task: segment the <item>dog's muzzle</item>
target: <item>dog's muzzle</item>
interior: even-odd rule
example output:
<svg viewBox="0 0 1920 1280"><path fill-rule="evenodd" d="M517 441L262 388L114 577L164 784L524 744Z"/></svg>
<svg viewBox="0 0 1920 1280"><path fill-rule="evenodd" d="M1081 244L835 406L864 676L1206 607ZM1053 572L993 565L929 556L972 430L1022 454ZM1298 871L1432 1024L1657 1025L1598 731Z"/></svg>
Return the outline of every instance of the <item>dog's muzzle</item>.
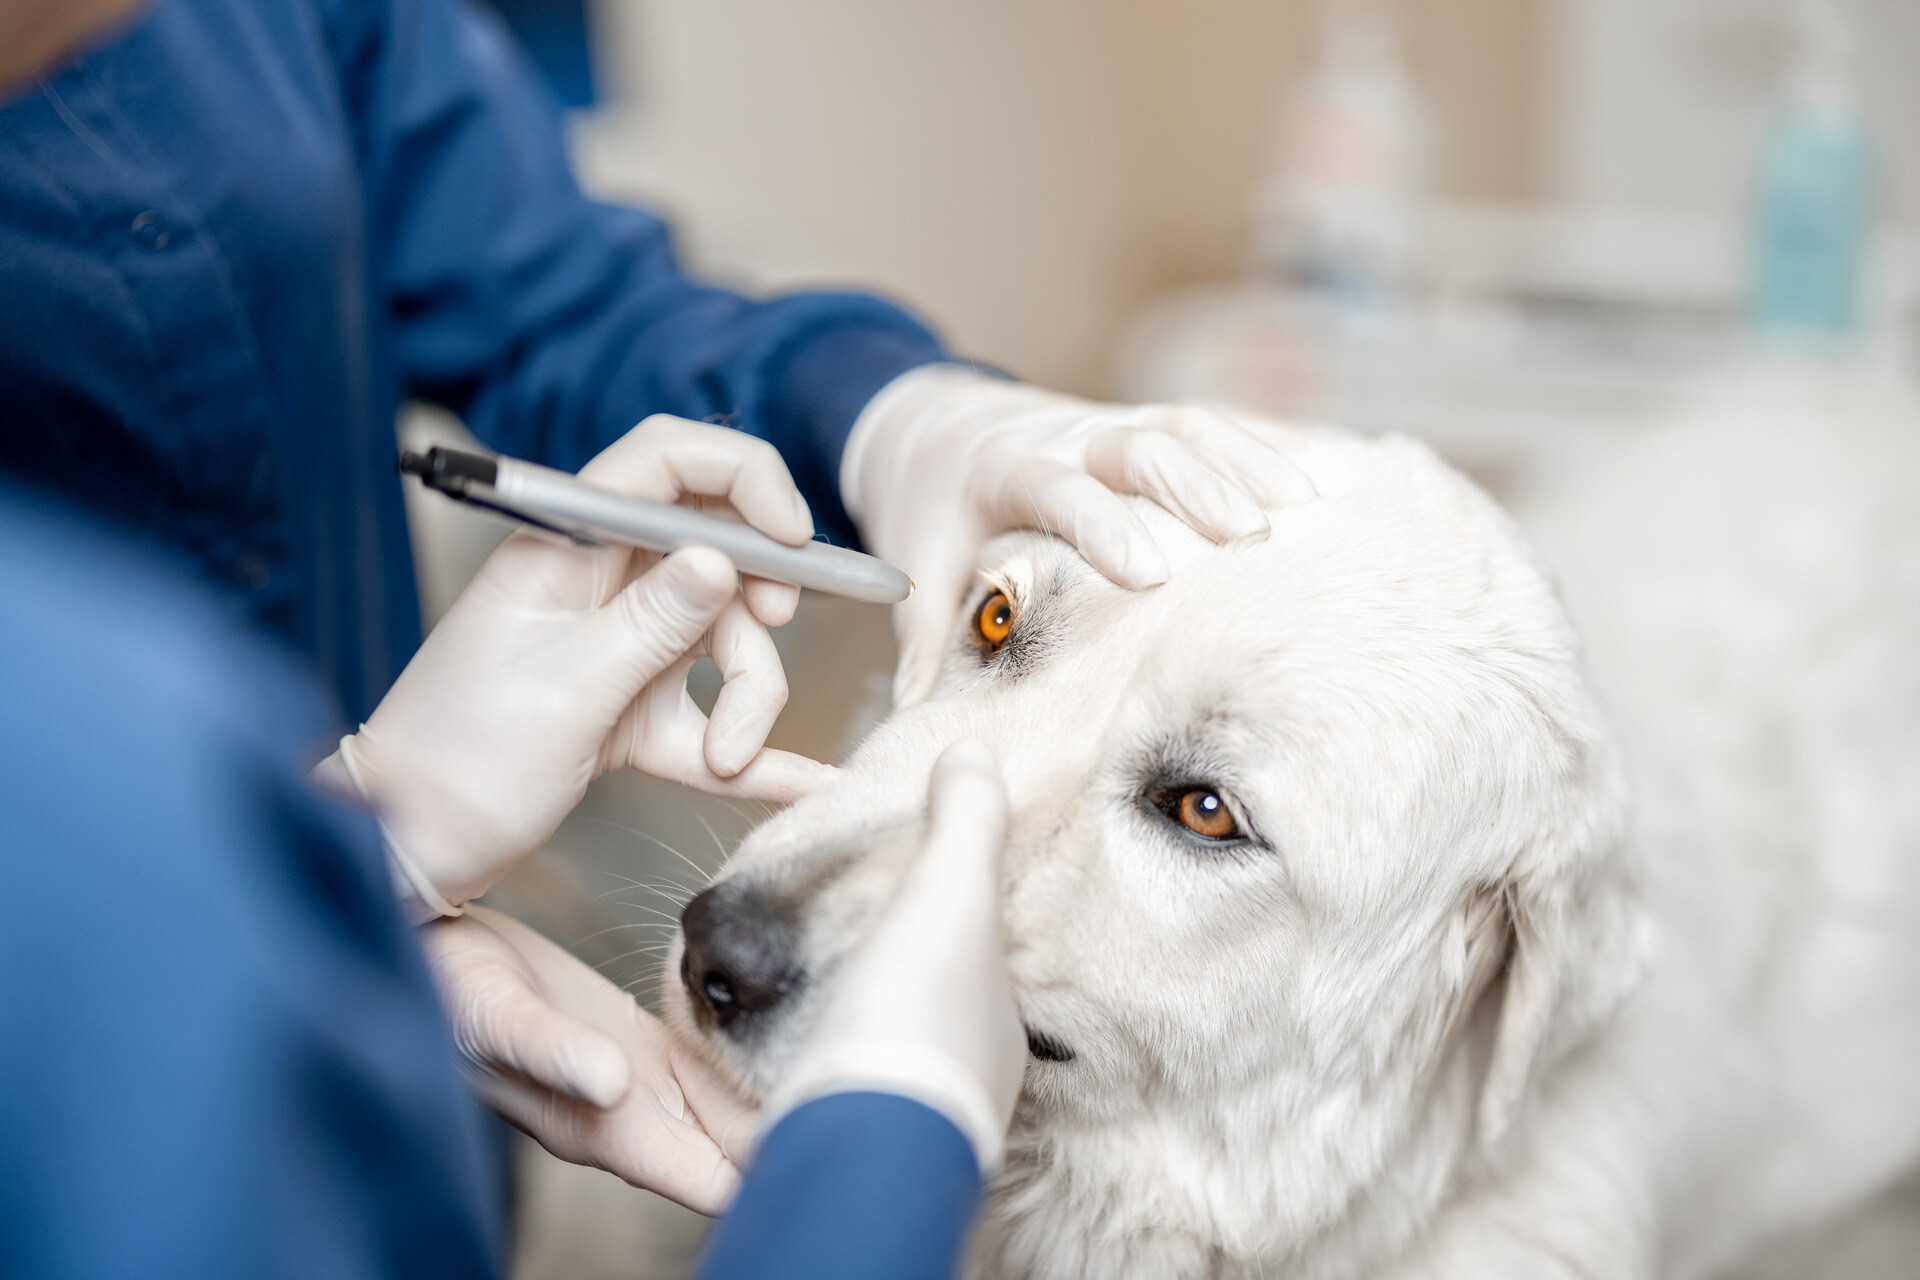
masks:
<svg viewBox="0 0 1920 1280"><path fill-rule="evenodd" d="M680 917L685 944L679 973L699 1019L737 1035L800 988L805 974L799 963L792 920L765 893L750 887L724 882L700 893L689 902Z"/></svg>

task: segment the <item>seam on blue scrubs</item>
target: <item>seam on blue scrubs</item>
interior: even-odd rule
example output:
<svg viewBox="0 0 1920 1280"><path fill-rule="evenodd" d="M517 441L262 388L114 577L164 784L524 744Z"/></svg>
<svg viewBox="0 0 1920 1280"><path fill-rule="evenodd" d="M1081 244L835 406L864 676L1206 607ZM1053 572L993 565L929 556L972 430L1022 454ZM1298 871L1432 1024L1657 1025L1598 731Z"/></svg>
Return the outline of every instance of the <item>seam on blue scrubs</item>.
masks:
<svg viewBox="0 0 1920 1280"><path fill-rule="evenodd" d="M555 104L496 17L465 0L155 0L124 30L33 90L0 102L0 399L7 407L0 470L40 482L141 534L179 547L264 623L291 638L320 665L349 721L364 719L419 643L418 605L394 455L394 415L410 396L448 406L494 449L573 470L652 412L723 422L779 446L823 530L842 542L853 536L837 491L838 453L866 397L900 371L944 357L935 336L900 308L868 294L806 293L756 301L685 278L660 218L586 199L570 174Z"/></svg>

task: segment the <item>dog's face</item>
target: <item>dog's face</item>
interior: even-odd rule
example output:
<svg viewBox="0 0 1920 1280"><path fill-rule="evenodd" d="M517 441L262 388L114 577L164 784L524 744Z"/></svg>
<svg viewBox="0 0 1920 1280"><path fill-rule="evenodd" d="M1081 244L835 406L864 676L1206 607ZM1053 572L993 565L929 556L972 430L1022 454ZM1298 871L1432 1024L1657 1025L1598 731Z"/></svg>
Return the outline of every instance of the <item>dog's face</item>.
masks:
<svg viewBox="0 0 1920 1280"><path fill-rule="evenodd" d="M1638 934L1614 857L1617 783L1584 694L1568 623L1512 526L1484 497L1417 446L1301 431L1285 441L1322 496L1276 513L1267 540L1217 548L1145 503L1140 508L1176 569L1168 585L1135 594L1106 581L1059 540L1019 533L989 544L933 698L883 721L834 782L755 830L711 890L690 905L669 991L670 1017L757 1091L773 1087L834 976L917 850L931 763L961 737L987 742L1005 772L1011 804L1004 913L1011 977L1033 1050L1008 1157L980 1242L983 1266L1011 1274L1174 1274L1286 1263L1336 1271L1396 1248L1447 1190L1462 1162L1500 1138L1536 1072L1610 1009L1629 977Z"/></svg>

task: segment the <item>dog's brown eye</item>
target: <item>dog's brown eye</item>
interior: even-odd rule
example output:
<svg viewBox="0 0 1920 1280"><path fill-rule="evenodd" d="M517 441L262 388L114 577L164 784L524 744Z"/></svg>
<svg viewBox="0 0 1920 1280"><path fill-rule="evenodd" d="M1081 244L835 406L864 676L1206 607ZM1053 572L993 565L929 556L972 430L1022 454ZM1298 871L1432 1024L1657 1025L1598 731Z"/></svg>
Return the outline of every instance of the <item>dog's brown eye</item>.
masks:
<svg viewBox="0 0 1920 1280"><path fill-rule="evenodd" d="M1176 781L1146 787L1141 799L1164 820L1177 825L1207 844L1234 846L1257 844L1259 840L1242 827L1223 791L1207 783L1196 781Z"/></svg>
<svg viewBox="0 0 1920 1280"><path fill-rule="evenodd" d="M1177 821L1196 834L1209 839L1227 839L1238 835L1238 826L1229 808L1218 793L1207 789L1191 789L1180 796L1177 811Z"/></svg>
<svg viewBox="0 0 1920 1280"><path fill-rule="evenodd" d="M976 631L989 652L996 651L1006 643L1013 627L1014 613L1012 602L1004 592L994 592L982 605L976 617Z"/></svg>

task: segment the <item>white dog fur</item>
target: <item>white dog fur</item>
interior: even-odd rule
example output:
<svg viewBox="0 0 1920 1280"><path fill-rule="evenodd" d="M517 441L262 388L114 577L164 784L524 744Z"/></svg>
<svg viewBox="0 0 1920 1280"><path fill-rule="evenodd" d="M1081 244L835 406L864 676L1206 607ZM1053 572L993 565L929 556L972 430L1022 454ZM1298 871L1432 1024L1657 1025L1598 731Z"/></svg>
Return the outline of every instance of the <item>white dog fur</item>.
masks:
<svg viewBox="0 0 1920 1280"><path fill-rule="evenodd" d="M1020 533L992 543L934 698L880 723L834 783L754 831L719 880L780 919L795 957L798 989L776 1008L718 1029L669 981L669 1017L756 1090L775 1081L820 992L913 851L933 757L962 735L993 746L1013 800L1005 912L1015 990L1030 1029L1072 1050L1072 1061L1031 1061L1009 1148L975 1239L973 1272L991 1277L1706 1277L1776 1235L1829 1217L1893 1179L1920 1154L1920 523L1912 426L1813 431L1764 395L1606 450L1532 486L1529 508L1594 649L1592 683L1551 579L1508 516L1420 445L1312 429L1279 434L1321 497L1275 513L1267 540L1218 548L1142 503L1176 576L1154 592L1122 592L1052 538ZM1219 788L1252 838L1224 848L1192 838L1140 800L1145 787L1198 781ZM969 637L973 609L996 586L1020 606L1012 640L988 656Z"/></svg>

